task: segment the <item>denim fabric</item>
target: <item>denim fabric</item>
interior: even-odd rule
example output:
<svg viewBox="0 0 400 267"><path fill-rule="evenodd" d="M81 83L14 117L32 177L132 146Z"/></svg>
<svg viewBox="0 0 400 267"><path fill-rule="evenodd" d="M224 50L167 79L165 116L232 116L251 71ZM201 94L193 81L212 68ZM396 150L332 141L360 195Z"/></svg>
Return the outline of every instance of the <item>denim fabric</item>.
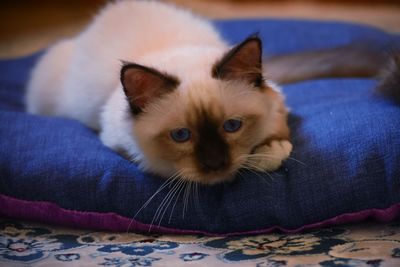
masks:
<svg viewBox="0 0 400 267"><path fill-rule="evenodd" d="M326 79L299 83L284 87L291 113L289 120L294 148L292 155L277 172L269 173L255 173L245 172L233 182L214 186L198 186L198 197L194 198L193 191L184 216L182 194L170 219L173 203L166 212L160 225L177 229L201 230L213 233L241 232L279 226L289 229L294 229L326 220L342 214L351 213L372 209L386 209L400 201L400 107L372 93L377 81L367 79ZM111 212L131 218L162 184L163 180L138 170L136 166L102 144L95 133L76 121L61 118L37 116L24 113L23 101L24 87L30 70L40 54L28 57L0 62L0 194L23 200L52 202L65 209L78 211ZM217 21L216 25L224 37L234 43L255 32L259 32L264 41L265 54L272 54L327 47L348 43L355 40L373 40L383 47L394 41L398 43L398 36L390 35L376 29L363 26L328 22L270 20L250 20L246 21ZM149 205L136 216L136 220L150 224L158 207L168 192L167 188L153 198Z"/></svg>

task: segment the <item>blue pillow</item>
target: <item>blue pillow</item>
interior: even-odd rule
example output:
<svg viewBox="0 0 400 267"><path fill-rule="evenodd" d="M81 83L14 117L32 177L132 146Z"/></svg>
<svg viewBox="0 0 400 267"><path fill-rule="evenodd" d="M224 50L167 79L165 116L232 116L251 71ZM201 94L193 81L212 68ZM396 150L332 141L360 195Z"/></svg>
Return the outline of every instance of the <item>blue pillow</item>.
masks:
<svg viewBox="0 0 400 267"><path fill-rule="evenodd" d="M37 116L24 113L24 87L30 71L40 54L28 57L0 62L0 215L77 227L123 231L151 231L167 233L241 234L266 232L276 229L292 232L314 227L362 220L371 216L386 222L400 215L400 107L372 93L377 81L369 79L328 79L303 82L284 87L291 113L289 119L294 147L292 155L277 172L269 173L244 172L231 183L191 188L189 200L184 204L182 193L179 198L168 198L169 186L165 187L152 197L163 184L164 180L142 172L136 166L102 144L95 133L76 121L61 118ZM219 21L215 23L225 38L234 43L255 32L259 32L264 41L264 53L275 54L337 46L357 40L373 40L384 46L400 38L370 27L333 22L293 21L280 20L239 20L235 21ZM169 208L157 210L165 198ZM151 198L146 208L140 208Z"/></svg>

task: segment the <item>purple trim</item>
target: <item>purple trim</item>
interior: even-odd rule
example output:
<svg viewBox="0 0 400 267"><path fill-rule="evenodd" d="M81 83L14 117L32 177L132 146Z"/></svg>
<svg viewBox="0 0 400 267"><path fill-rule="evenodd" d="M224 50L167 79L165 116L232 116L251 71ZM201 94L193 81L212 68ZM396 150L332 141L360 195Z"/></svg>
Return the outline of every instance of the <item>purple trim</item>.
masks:
<svg viewBox="0 0 400 267"><path fill-rule="evenodd" d="M13 218L30 220L65 226L100 230L123 231L131 230L144 233L148 232L150 225L112 213L84 212L64 209L53 203L41 201L27 201L0 194L0 215ZM248 234L257 234L268 233L277 230L287 233L297 233L304 230L346 223L359 222L369 217L371 217L379 221L386 222L393 220L400 215L400 202L385 209L370 209L352 213L343 214L324 221L312 224L306 225L296 229L286 229L279 226L275 226L260 230L249 231L217 234L204 231L192 230L183 230L164 227L152 226L152 232L171 234L202 234L210 236L228 236Z"/></svg>

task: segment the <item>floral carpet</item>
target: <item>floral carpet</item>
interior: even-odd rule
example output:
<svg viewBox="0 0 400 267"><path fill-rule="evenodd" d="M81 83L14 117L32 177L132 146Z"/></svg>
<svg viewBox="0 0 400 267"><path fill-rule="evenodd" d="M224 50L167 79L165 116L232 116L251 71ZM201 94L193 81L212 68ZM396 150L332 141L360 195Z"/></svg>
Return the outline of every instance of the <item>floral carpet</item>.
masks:
<svg viewBox="0 0 400 267"><path fill-rule="evenodd" d="M243 266L378 266L400 266L400 221L384 224L370 222L354 225L347 225L310 231L299 234L288 234L276 233L261 235L224 237L155 235L142 235L131 233L118 233L70 229L29 222L23 222L12 220L0 219L0 266L109 266L124 267L147 266L226 266L230 265Z"/></svg>

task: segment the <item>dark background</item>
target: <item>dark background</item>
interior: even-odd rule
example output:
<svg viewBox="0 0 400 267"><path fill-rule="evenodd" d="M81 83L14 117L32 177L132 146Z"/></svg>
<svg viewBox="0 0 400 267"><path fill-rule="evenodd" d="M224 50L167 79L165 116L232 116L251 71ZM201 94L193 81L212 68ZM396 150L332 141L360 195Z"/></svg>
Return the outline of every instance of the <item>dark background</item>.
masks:
<svg viewBox="0 0 400 267"><path fill-rule="evenodd" d="M318 1L296 0L279 1L275 0L264 1L260 0L245 1L241 0L168 0L171 2L190 9L195 12L211 18L227 19L243 17L271 17L300 18L348 21L369 24L389 31L400 32L400 0L368 0L364 1L358 0L322 0ZM0 3L0 58L10 58L29 54L45 47L61 38L72 36L81 30L95 14L97 10L107 2L106 0L87 0L83 1L71 0L3 0Z"/></svg>

